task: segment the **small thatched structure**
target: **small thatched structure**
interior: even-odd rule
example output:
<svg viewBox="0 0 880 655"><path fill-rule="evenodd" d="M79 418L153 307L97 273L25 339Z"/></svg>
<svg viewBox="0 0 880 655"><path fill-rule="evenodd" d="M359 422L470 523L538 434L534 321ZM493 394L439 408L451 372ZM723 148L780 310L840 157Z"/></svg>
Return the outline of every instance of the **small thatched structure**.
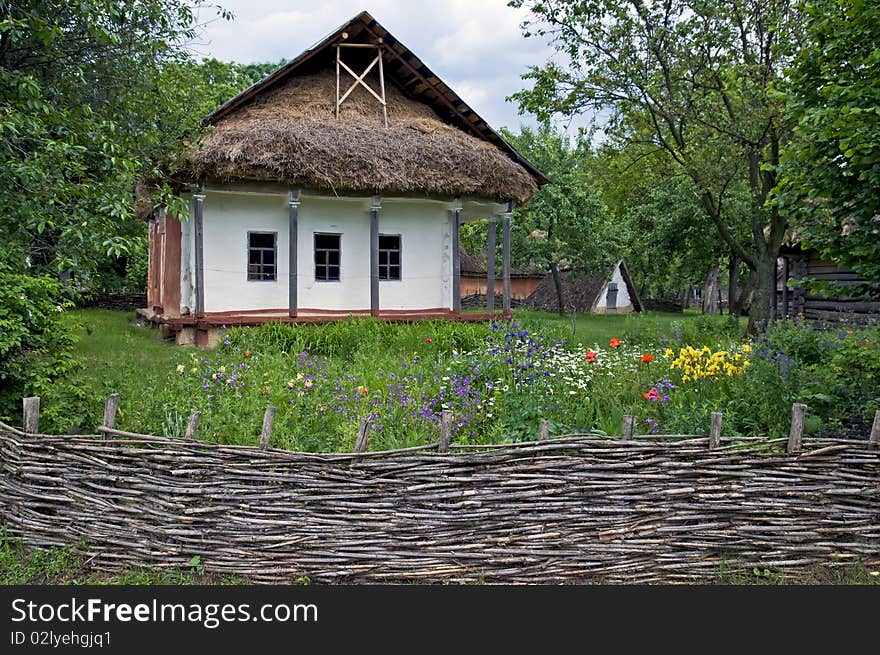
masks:
<svg viewBox="0 0 880 655"><path fill-rule="evenodd" d="M624 261L620 260L612 267L591 274L576 270L568 270L560 271L563 290L565 311L581 313L594 313L643 311L643 306L636 287ZM558 311L558 297L552 274L548 273L525 302L525 306L531 309L553 312ZM615 280L624 284L625 294L620 289L622 298L628 301L616 306L612 311L602 304L607 298L609 283Z"/></svg>

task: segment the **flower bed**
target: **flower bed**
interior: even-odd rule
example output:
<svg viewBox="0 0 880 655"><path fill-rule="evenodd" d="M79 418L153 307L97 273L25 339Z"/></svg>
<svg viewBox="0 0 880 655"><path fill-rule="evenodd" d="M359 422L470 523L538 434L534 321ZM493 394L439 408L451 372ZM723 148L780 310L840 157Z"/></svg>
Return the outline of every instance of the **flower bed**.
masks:
<svg viewBox="0 0 880 655"><path fill-rule="evenodd" d="M200 437L226 443L254 443L265 405L276 406L273 445L303 451L351 451L359 422L367 417L373 421L372 449L411 447L435 440L443 409L453 412L453 440L458 443L488 443L536 439L542 419L549 420L551 434L579 432L618 433L623 414L639 416L641 433L705 431L709 412L717 410L732 393L752 361L750 344L729 344L723 348L646 349L615 337L603 346L583 347L533 333L516 322L491 324L479 338L466 339L472 347L462 348L459 340L435 334L422 337L415 351L368 358L365 352L351 358L325 356L308 349L292 353L265 342L263 328L229 329L219 349L209 353L192 352L188 361L178 364L166 388L156 395L156 408L161 402L162 434L181 435L190 409L202 411Z"/></svg>

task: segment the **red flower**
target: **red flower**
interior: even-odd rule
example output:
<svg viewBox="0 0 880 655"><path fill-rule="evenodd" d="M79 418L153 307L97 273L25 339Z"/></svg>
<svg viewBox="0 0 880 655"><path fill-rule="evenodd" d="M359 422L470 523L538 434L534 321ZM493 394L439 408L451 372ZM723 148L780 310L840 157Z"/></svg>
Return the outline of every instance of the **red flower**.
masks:
<svg viewBox="0 0 880 655"><path fill-rule="evenodd" d="M649 363L653 361L654 361L654 357L649 353L645 353L640 357L639 361L642 363Z"/></svg>
<svg viewBox="0 0 880 655"><path fill-rule="evenodd" d="M588 363L592 363L596 362L597 358L597 353L594 352L590 350L588 350L585 354L585 358Z"/></svg>
<svg viewBox="0 0 880 655"><path fill-rule="evenodd" d="M244 357L247 358L251 355L249 354L251 354L249 349L246 349L244 353Z"/></svg>
<svg viewBox="0 0 880 655"><path fill-rule="evenodd" d="M621 343L619 339L615 337L610 340L609 344L611 348L616 348L620 347Z"/></svg>
<svg viewBox="0 0 880 655"><path fill-rule="evenodd" d="M660 398L659 392L654 387L647 392L643 393L643 397L650 401L658 401Z"/></svg>
<svg viewBox="0 0 880 655"><path fill-rule="evenodd" d="M430 344L432 343L432 339L430 337L426 337L424 340L424 341L426 344Z"/></svg>

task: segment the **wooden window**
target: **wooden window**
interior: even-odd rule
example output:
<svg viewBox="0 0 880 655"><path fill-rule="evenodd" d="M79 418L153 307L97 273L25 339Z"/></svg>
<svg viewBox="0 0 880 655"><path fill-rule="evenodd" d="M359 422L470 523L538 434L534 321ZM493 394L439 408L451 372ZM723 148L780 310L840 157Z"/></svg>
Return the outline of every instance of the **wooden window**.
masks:
<svg viewBox="0 0 880 655"><path fill-rule="evenodd" d="M277 232L248 232L248 259L247 280L252 281L275 281L277 270Z"/></svg>
<svg viewBox="0 0 880 655"><path fill-rule="evenodd" d="M315 279L318 281L340 281L341 246L341 234L330 234L314 233L314 240L315 268Z"/></svg>
<svg viewBox="0 0 880 655"><path fill-rule="evenodd" d="M401 280L401 239L400 235L379 235L379 280Z"/></svg>

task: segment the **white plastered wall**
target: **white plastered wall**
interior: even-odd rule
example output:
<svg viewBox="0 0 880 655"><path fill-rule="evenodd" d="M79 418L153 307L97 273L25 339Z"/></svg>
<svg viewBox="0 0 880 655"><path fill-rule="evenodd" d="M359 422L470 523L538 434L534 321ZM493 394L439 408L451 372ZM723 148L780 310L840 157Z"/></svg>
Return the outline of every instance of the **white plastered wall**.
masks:
<svg viewBox="0 0 880 655"><path fill-rule="evenodd" d="M208 191L205 195L203 210L204 309L207 312L287 308L288 304L288 207L286 197L279 195L237 194ZM251 231L277 233L277 266L276 279L272 281L248 281L247 276L247 233Z"/></svg>
<svg viewBox="0 0 880 655"><path fill-rule="evenodd" d="M203 207L205 312L215 312L288 308L288 205L286 195L207 190ZM340 198L302 194L298 214L298 309L365 311L370 309L369 223L370 198ZM402 281L380 281L380 310L452 308L452 217L449 202L426 199L383 198L379 215L379 231L382 235L400 234L402 258ZM277 275L275 281L247 281L247 231L277 232ZM316 281L314 267L314 236L316 232L341 234L341 278L338 282ZM183 223L181 304L192 309L194 303L194 223L192 219ZM476 213L485 216L504 208L496 203L465 202L465 214Z"/></svg>

